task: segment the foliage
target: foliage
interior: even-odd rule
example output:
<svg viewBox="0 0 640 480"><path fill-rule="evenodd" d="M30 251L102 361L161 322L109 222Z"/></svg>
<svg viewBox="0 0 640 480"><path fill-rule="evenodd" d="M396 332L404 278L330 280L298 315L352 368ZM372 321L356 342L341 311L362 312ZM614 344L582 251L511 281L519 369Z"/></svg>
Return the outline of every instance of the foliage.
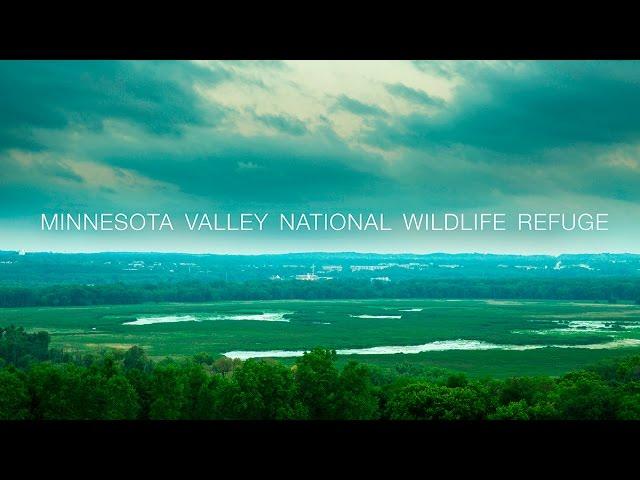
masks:
<svg viewBox="0 0 640 480"><path fill-rule="evenodd" d="M310 419L319 420L339 419L448 420L530 420L551 419L584 420L640 419L640 355L602 362L586 370L575 371L559 377L517 377L500 380L488 378L476 379L432 369L408 370L401 365L393 372L351 361L339 368L335 351L319 348L306 353L290 367L271 360L230 361L199 354L194 359L151 361L142 348L133 347L125 352L107 351L98 354L60 357L54 350L43 359L43 343L47 343L48 335L28 333L20 329L4 329L2 351L5 364L0 370L0 419L72 420L157 419L187 420L202 419L237 419L260 420Z"/></svg>
<svg viewBox="0 0 640 480"><path fill-rule="evenodd" d="M151 302L206 302L236 300L277 300L300 299L310 300L339 299L411 298L504 299L530 299L597 300L615 303L613 299L623 299L634 301L640 300L640 278L616 277L592 278L573 277L563 278L468 278L407 279L383 283L360 279L346 279L318 282L252 280L240 281L210 281L186 280L173 282L159 281L152 283L46 284L38 286L24 286L13 284L0 284L0 307L53 306L77 306L131 304Z"/></svg>
<svg viewBox="0 0 640 480"><path fill-rule="evenodd" d="M46 360L49 356L49 351L50 335L45 331L29 334L21 327L10 326L6 328L0 328L0 358L6 362L18 366L25 366L34 360Z"/></svg>

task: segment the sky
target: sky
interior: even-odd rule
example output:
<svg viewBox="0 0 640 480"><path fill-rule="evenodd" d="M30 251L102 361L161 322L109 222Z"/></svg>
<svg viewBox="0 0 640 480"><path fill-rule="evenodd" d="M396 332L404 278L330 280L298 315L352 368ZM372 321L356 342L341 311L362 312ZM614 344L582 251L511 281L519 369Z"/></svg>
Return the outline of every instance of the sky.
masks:
<svg viewBox="0 0 640 480"><path fill-rule="evenodd" d="M280 253L296 251L560 253L577 252L640 252L640 63L630 61L15 61L0 61L0 250L55 251L162 251L222 253ZM402 212L451 213L498 212L605 212L609 217L607 232L407 232L398 227L391 232L281 232L273 228L262 232L189 232L179 228L172 232L42 232L41 213L85 213L119 212L216 213L266 212L383 213L396 228Z"/></svg>

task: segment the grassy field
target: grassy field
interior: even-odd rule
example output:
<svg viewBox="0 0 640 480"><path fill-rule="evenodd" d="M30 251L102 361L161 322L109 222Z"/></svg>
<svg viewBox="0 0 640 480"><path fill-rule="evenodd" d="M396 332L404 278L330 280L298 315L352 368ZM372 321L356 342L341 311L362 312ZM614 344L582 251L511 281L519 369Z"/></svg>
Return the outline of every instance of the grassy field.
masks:
<svg viewBox="0 0 640 480"><path fill-rule="evenodd" d="M444 367L477 375L505 376L539 374L556 375L606 358L640 352L640 305L537 301L367 300L344 301L298 301L224 302L212 304L161 304L60 308L0 309L0 326L17 325L32 330L47 330L52 334L53 346L82 351L106 348L127 348L134 344L144 347L152 357L181 356L204 352L216 355L232 352L245 358L257 354L248 352L295 351L321 346L344 350L384 347L383 352L403 351L407 347L416 353L372 354L344 354L340 357L389 367L401 364ZM293 362L294 358L282 358L286 362Z"/></svg>

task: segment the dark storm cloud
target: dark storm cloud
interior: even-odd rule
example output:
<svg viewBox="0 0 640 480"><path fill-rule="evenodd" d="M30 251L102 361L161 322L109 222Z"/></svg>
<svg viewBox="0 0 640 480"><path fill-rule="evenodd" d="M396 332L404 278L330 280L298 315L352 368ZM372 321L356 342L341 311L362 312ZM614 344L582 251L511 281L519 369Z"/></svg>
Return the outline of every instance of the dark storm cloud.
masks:
<svg viewBox="0 0 640 480"><path fill-rule="evenodd" d="M559 148L580 144L610 144L621 142L637 141L640 137L640 64L633 62L530 62L520 65L477 66L472 64L460 64L466 76L463 84L455 92L453 101L446 108L433 115L415 114L397 118L380 126L367 138L371 144L385 148L396 146L423 148L463 145L515 155L532 153L551 148Z"/></svg>
<svg viewBox="0 0 640 480"><path fill-rule="evenodd" d="M262 124L285 135L244 137L232 129L218 130L215 121L222 108L195 93L193 85L202 82L207 88L234 75L230 65L201 67L187 63L157 62L0 62L0 83L7 96L0 114L0 133L10 131L16 135L0 146L0 157L7 171L11 171L0 188L12 199L11 211L18 216L26 209L31 213L30 192L37 192L32 198L59 200L60 208L80 202L84 206L104 204L104 194L115 191L113 186L83 184L83 177L69 165L77 164L84 175L93 175L81 166L86 162L107 166L118 179L126 169L141 179L173 186L187 196L223 203L257 203L337 201L378 192L384 180L373 162L350 148L329 130L321 127L312 139L296 140L308 131L303 122L289 115L252 115ZM18 161L9 148L25 151L38 150L25 162ZM111 129L102 124L106 118L118 120L131 127ZM253 66L244 63L236 68L283 69L279 63ZM34 130L40 130L39 145L24 143ZM135 201L122 191L117 199L125 207ZM150 189L149 198L163 194ZM79 129L70 143L68 133ZM56 177L60 182L47 181Z"/></svg>
<svg viewBox="0 0 640 480"><path fill-rule="evenodd" d="M264 71L289 72L287 65L239 62L205 67L183 62L0 62L0 153L8 148L27 151L38 146L46 155L25 165L1 154L2 165L13 170L11 182L0 183L4 195L13 201L12 211L19 217L21 196L27 206L32 198L59 199L59 203L101 203L99 193L112 195L117 185L89 186L72 162L94 162L110 169L116 178L134 174L147 182L150 199L155 193L149 185L159 182L184 195L216 203L302 206L316 202L344 209L374 201L376 209L425 205L460 207L507 204L520 195L557 195L563 192L629 201L640 201L640 177L632 162L612 164L605 162L607 149L640 141L640 64L633 62L532 62L490 65L471 63L418 64L420 70L462 80L448 102L402 83L381 83L388 93L415 105L432 107L430 113L392 114L373 103L366 103L346 95L321 95L326 110L319 114L320 127L284 113L256 114L254 107L239 107L229 117L247 115L272 131L247 135L231 122L219 125L225 109L197 94L195 85L214 86L221 82L245 82ZM333 132L332 113L346 111L366 119L355 143ZM125 142L104 125L105 118L124 122L129 139ZM392 161L359 146L358 142L397 154ZM83 128L72 146L64 135ZM127 206L134 201L122 192L115 199ZM57 178L57 183L46 184L45 178ZM44 130L50 133L44 137L33 132ZM270 88L262 83L261 95Z"/></svg>
<svg viewBox="0 0 640 480"><path fill-rule="evenodd" d="M148 209L225 209L230 212L246 210L404 211L485 209L496 211L544 204L559 208L605 208L635 213L640 197L640 62L439 62L415 63L416 70L402 66L403 75L389 75L395 64L369 65L361 76L355 64L352 74L335 77L312 77L318 65L253 62L194 64L190 62L0 62L0 218L5 225L35 221L40 211L94 211ZM390 246L399 237L389 236Z"/></svg>
<svg viewBox="0 0 640 480"><path fill-rule="evenodd" d="M202 124L216 117L212 111L205 112L193 88L193 83L202 82L214 83L226 77L226 73L203 68L187 63L164 62L60 61L1 61L0 66L0 149L44 147L33 136L34 129L63 129L72 125L91 130L100 130L104 120L112 118L135 123L156 134L177 133L186 124Z"/></svg>
<svg viewBox="0 0 640 480"><path fill-rule="evenodd" d="M154 148L143 142L140 147L122 154L107 151L100 161L113 166L130 169L148 178L176 185L185 193L204 197L217 202L236 203L241 199L243 203L277 204L283 202L292 204L319 201L336 201L380 192L386 183L382 170L360 153L354 151L330 138L325 141L317 138L310 140L289 136L285 142L281 138L253 137L250 142L243 138L230 137L212 132L198 132L189 149L181 144L160 148Z"/></svg>

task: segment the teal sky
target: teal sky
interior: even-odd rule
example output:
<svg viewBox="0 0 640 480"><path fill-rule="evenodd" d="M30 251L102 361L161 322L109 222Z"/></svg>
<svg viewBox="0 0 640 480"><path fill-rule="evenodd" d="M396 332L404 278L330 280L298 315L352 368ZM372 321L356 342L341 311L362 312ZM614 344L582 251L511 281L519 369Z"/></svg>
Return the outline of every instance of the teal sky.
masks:
<svg viewBox="0 0 640 480"><path fill-rule="evenodd" d="M317 251L558 253L569 252L640 252L640 62L561 62L249 61L227 62L0 61L0 249L71 251L136 250L239 253ZM413 234L400 230L364 234L220 233L116 233L40 232L41 212L181 212L383 212L392 220L404 212L608 212L609 232L524 234L520 232Z"/></svg>

